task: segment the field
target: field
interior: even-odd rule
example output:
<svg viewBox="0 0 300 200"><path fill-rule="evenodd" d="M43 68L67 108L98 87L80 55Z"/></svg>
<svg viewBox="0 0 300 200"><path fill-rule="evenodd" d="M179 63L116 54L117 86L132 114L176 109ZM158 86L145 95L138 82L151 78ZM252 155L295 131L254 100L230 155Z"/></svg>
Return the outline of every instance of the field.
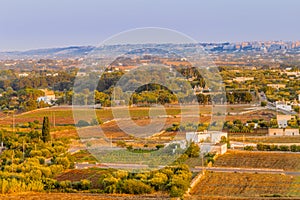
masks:
<svg viewBox="0 0 300 200"><path fill-rule="evenodd" d="M235 135L236 136L230 136L230 140L233 141L244 142L242 141L253 143L300 143L300 136L281 136L265 137L249 136L245 136L245 138L240 134L239 136Z"/></svg>
<svg viewBox="0 0 300 200"><path fill-rule="evenodd" d="M60 199L67 200L140 200L169 199L168 196L159 194L147 195L120 195L100 194L78 193L30 193L26 193L24 194L0 195L1 200L42 200L40 199L47 200L62 200Z"/></svg>
<svg viewBox="0 0 300 200"><path fill-rule="evenodd" d="M92 184L92 188L99 188L99 186L98 181L101 175L105 174L110 172L110 170L103 169L97 168L91 168L87 169L76 169L68 170L56 176L55 179L59 181L63 181L68 180L74 182L84 179L90 180Z"/></svg>
<svg viewBox="0 0 300 200"><path fill-rule="evenodd" d="M186 164L191 168L194 168L196 166L202 166L202 159L198 158L189 158L183 163ZM204 160L206 159L205 157ZM205 164L204 162L203 165Z"/></svg>
<svg viewBox="0 0 300 200"><path fill-rule="evenodd" d="M74 157L74 161L77 162L85 162L94 163L98 161L86 150L80 150L80 151L72 155Z"/></svg>
<svg viewBox="0 0 300 200"><path fill-rule="evenodd" d="M272 197L273 195L280 196L299 196L300 181L297 177L275 174L261 174L239 173L207 172L200 182L192 189L191 193L193 199L200 199L204 197L208 198L220 196L227 197L258 197L267 196Z"/></svg>
<svg viewBox="0 0 300 200"><path fill-rule="evenodd" d="M74 124L73 114L72 110L72 106L61 106L59 107L55 107L40 109L19 114L15 115L15 124L31 122L35 120L43 121L42 120L44 116L48 116L51 122L53 122L55 117L55 123L62 125ZM171 106L165 106L166 115L174 116L182 114L195 114L208 115L214 113L231 110L238 113L249 107L249 105L237 105L217 106L212 107L211 105L205 106L199 105L199 113L195 113L195 106L183 106L182 109L177 105ZM120 108L115 108L113 113L111 108L95 109L98 118L103 121L107 121L115 118L115 113L117 118L121 118L127 116L122 107ZM130 107L129 110L130 116L133 118L139 118L149 116L149 111L154 113L161 112L162 108L150 107ZM1 125L12 125L12 115L10 114L7 115L3 113L0 113L0 119ZM76 108L76 111L84 113L87 109L82 109ZM264 114L263 112L259 112L254 115L258 115L263 118ZM230 115L229 118L235 117L234 115ZM241 115L244 120L246 115Z"/></svg>
<svg viewBox="0 0 300 200"><path fill-rule="evenodd" d="M162 124L156 131L155 137L141 141L144 143L139 143L136 139L127 145L140 146L141 147L147 143L148 147L155 147L158 141L161 143L167 142L177 136L179 140L186 136L173 132L167 132L158 135L156 134L167 128L172 126L173 123L184 121L186 122L195 121L195 116L201 115L199 121L200 122L211 122L211 113L217 113L225 109L229 110L232 112L239 113L250 107L249 105L228 105L227 107L221 106L199 106L199 110L193 110L194 106L185 106L180 109L179 105L165 106L165 113L161 112L160 108L156 107L133 107L129 108L130 117L129 118L125 115L124 108L116 108L113 113L111 108L96 109L95 111L98 118L105 123L101 125L102 132L96 131L97 127L88 127L77 129L75 128L72 107L68 106L54 107L31 111L14 116L15 126L15 131L28 131L32 130L28 126L28 122L39 121L38 129L41 130L41 124L44 116L48 116L51 124L51 133L54 138L61 137L78 138L78 134L82 138L106 138L106 140L125 140L129 141L133 139L132 135L138 138L142 136L132 134L132 126L130 118L133 120L133 123L143 130L148 130L146 126L150 124L151 120L148 115L157 114L164 117L158 117L155 123ZM0 115L0 129L12 130L13 115L6 115ZM258 118L270 118L271 114L265 111L258 111L250 114L238 115L238 116L243 122L254 116ZM85 116L86 109L75 108L79 115ZM228 115L225 120L231 120L236 119L237 115ZM224 116L214 116L214 121L224 120ZM123 128L118 127L121 122ZM140 130L139 133L144 134ZM117 121L111 119L117 119Z"/></svg>
<svg viewBox="0 0 300 200"><path fill-rule="evenodd" d="M235 151L230 150L222 156L219 156L213 166L220 167L230 167L253 168L265 168L282 169L286 171L300 171L300 154L277 153L265 152L255 152Z"/></svg>

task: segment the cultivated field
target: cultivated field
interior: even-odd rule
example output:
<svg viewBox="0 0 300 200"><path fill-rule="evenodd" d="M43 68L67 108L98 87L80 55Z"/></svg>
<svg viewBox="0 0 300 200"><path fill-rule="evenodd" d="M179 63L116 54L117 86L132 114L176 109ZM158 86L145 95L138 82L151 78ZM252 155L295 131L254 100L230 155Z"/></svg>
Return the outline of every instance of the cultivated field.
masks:
<svg viewBox="0 0 300 200"><path fill-rule="evenodd" d="M55 179L59 181L64 181L68 180L74 182L79 181L85 179L90 180L92 184L92 188L99 188L99 186L98 182L101 175L112 172L111 171L111 170L102 169L98 168L91 168L87 169L74 169L68 170L56 176Z"/></svg>
<svg viewBox="0 0 300 200"><path fill-rule="evenodd" d="M281 196L285 197L290 196L295 196L299 197L300 181L296 177L276 174L261 174L239 173L207 172L200 182L192 189L191 193L193 199L201 199L202 197L206 197L206 199L217 199L216 197L220 196L227 197L249 197L252 199L255 197L263 197Z"/></svg>
<svg viewBox="0 0 300 200"><path fill-rule="evenodd" d="M242 134L238 135L240 136L234 135L236 136L230 136L230 140L233 141L244 142L242 141L253 143L300 143L300 136L278 136L264 137L250 136L246 136L249 134L244 134L246 135L244 138Z"/></svg>
<svg viewBox="0 0 300 200"><path fill-rule="evenodd" d="M55 123L61 125L74 124L73 114L71 106L54 107L35 110L15 115L15 124L31 122L35 120L43 121L42 120L44 116L48 116L51 122L53 122L55 117ZM210 106L205 106L199 105L199 114L204 115L209 115L212 113L216 113L220 111L226 111L230 110L238 113L250 107L247 105L237 105L217 106L213 107L209 105ZM162 110L161 108L151 107L130 107L129 111L131 118L141 118L149 116L149 111L155 113ZM175 116L186 113L188 114L195 113L194 106L186 106L181 108L177 105L174 105L165 107L166 115ZM101 109L95 109L98 118L105 122L114 118L115 118L114 114L111 108L105 108ZM0 113L0 119L1 125L12 125L12 115L10 114L7 115L3 113ZM121 118L127 116L125 112L123 112L124 108L115 108L115 114L117 114L117 118ZM255 113L251 113L251 116L255 115L259 116L263 118L269 117L268 113L260 111ZM76 108L76 111L80 112L84 115L87 109L82 109ZM247 119L246 115L240 115L242 119ZM234 115L229 115L228 118L232 118L237 117Z"/></svg>
<svg viewBox="0 0 300 200"><path fill-rule="evenodd" d="M284 153L262 152L234 151L230 150L223 155L218 157L213 166L220 167L230 167L253 168L264 168L283 169L287 171L300 171L300 154Z"/></svg>
<svg viewBox="0 0 300 200"><path fill-rule="evenodd" d="M168 196L159 194L147 195L118 195L100 194L78 193L30 193L26 193L24 194L0 195L0 199L7 200L140 200L169 199Z"/></svg>

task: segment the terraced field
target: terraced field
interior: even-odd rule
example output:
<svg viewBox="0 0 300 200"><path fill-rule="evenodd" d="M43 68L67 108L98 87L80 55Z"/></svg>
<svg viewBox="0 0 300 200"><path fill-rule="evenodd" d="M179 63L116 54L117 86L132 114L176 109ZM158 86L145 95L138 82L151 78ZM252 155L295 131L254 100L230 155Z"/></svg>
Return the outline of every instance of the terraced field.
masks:
<svg viewBox="0 0 300 200"><path fill-rule="evenodd" d="M230 167L253 168L264 168L283 169L286 171L300 171L300 154L283 153L263 152L253 152L239 151L235 151L229 150L225 155L219 156L213 166L220 167Z"/></svg>
<svg viewBox="0 0 300 200"><path fill-rule="evenodd" d="M282 175L276 174L261 174L239 173L207 172L203 179L191 190L192 199L200 199L205 196L208 199L217 199L216 197L220 196L225 197L243 197L247 198L256 197L270 197L274 196L288 197L286 196L295 197L299 197L300 186L300 182L298 178L291 176Z"/></svg>

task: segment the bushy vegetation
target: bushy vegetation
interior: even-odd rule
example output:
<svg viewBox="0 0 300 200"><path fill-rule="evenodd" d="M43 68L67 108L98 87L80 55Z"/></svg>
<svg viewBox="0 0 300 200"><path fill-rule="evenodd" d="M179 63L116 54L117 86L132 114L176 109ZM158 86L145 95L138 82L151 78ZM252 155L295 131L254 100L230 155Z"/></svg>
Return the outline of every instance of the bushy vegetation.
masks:
<svg viewBox="0 0 300 200"><path fill-rule="evenodd" d="M257 150L262 151L287 151L296 152L300 152L300 145L294 145L296 144L292 145L288 146L289 145L283 145L265 144L259 143L258 145L257 143L257 147L256 145Z"/></svg>
<svg viewBox="0 0 300 200"><path fill-rule="evenodd" d="M15 133L4 130L0 130L1 142L3 142L5 148L0 155L0 164L1 168L0 175L0 180L2 191L2 193L7 193L31 191L41 191L50 189L54 186L50 185L56 181L52 178L57 174L67 169L74 167L74 165L71 156L67 153L68 143L67 139L51 139L47 119L45 117L43 133L36 131L32 131L28 133L20 132Z"/></svg>
<svg viewBox="0 0 300 200"><path fill-rule="evenodd" d="M117 171L111 174L107 174L102 176L99 181L103 187L103 191L106 193L118 193L137 194L141 194L152 193L155 191L162 191L170 193L170 196L177 197L183 195L188 188L191 180L192 175L187 165L178 165L180 166L169 167L156 171L146 173L142 173L132 174L125 171Z"/></svg>

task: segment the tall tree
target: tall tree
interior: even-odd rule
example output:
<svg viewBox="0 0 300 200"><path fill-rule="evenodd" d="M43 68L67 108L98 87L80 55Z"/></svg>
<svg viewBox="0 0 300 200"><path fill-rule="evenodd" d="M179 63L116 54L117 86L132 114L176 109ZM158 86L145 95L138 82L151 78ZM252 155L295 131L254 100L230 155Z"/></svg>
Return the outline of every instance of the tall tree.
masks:
<svg viewBox="0 0 300 200"><path fill-rule="evenodd" d="M50 130L50 126L49 119L46 115L43 120L42 135L42 140L45 142L47 142L51 140Z"/></svg>

